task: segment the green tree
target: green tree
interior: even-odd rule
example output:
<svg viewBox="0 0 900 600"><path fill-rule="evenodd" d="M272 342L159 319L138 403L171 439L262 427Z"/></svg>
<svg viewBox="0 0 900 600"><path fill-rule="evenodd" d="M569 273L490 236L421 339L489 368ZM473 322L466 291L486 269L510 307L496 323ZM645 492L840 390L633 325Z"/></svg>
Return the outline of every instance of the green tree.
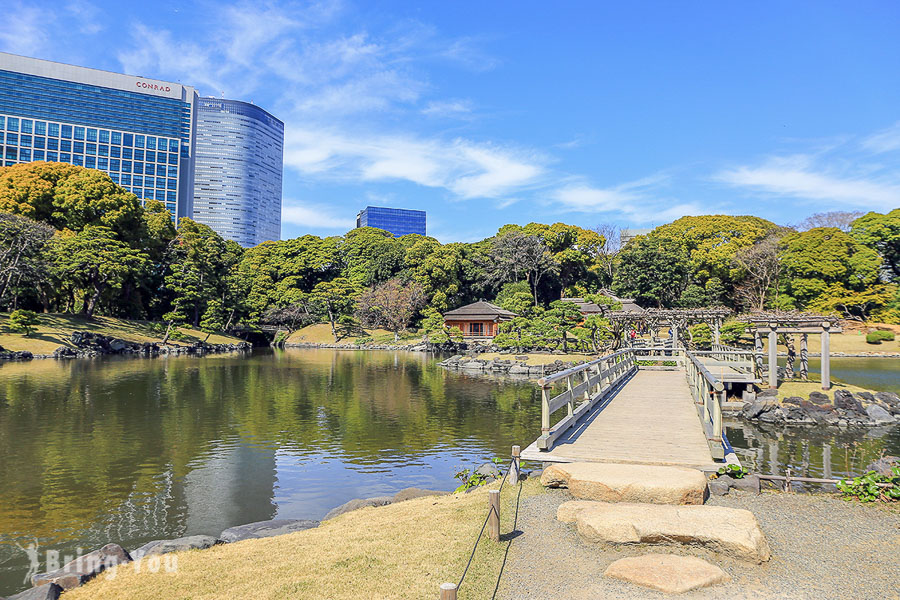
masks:
<svg viewBox="0 0 900 600"><path fill-rule="evenodd" d="M679 244L648 236L637 236L619 252L619 264L613 284L614 291L622 297L634 298L638 303L654 305L660 308L672 308L680 297L688 282L689 265L683 247Z"/></svg>
<svg viewBox="0 0 900 600"><path fill-rule="evenodd" d="M39 294L46 307L49 303L46 295L49 276L49 264L47 258L48 246L55 232L50 226L22 216L0 212L0 305L16 307L20 297Z"/></svg>
<svg viewBox="0 0 900 600"><path fill-rule="evenodd" d="M207 303L206 308L200 320L200 329L207 334L204 343L208 340L211 334L215 332L222 331L225 327L225 321L226 317L224 304L219 298L212 298Z"/></svg>
<svg viewBox="0 0 900 600"><path fill-rule="evenodd" d="M900 283L900 208L891 211L886 214L871 212L853 221L850 235L858 242L865 246L878 252L884 261L884 267L889 277L894 281Z"/></svg>
<svg viewBox="0 0 900 600"><path fill-rule="evenodd" d="M530 287L527 282L513 282L504 284L493 302L502 308L524 316L528 314L534 305Z"/></svg>
<svg viewBox="0 0 900 600"><path fill-rule="evenodd" d="M342 317L350 316L360 292L359 287L345 277L338 277L330 281L320 282L315 286L310 294L310 300L314 312L326 318L330 325L335 342L339 340L336 325Z"/></svg>
<svg viewBox="0 0 900 600"><path fill-rule="evenodd" d="M826 293L833 294L836 288L831 287L837 285L849 291L861 291L877 281L882 260L876 251L864 246L849 235L836 228L816 228L792 234L784 238L781 244L780 258L785 275L783 284L786 297L784 307L806 308L814 304Z"/></svg>
<svg viewBox="0 0 900 600"><path fill-rule="evenodd" d="M10 315L8 321L8 326L11 331L24 333L27 338L38 323L37 314L33 311L21 309L16 309Z"/></svg>
<svg viewBox="0 0 900 600"><path fill-rule="evenodd" d="M441 313L433 307L428 307L423 312L423 319L421 325L425 333L426 342L436 345L444 345L450 343L460 343L463 339L463 332L457 327L447 327L443 317Z"/></svg>
<svg viewBox="0 0 900 600"><path fill-rule="evenodd" d="M55 237L52 244L53 268L57 279L70 289L75 296L82 299L81 312L89 317L93 315L105 293L119 291L126 279L145 268L147 261L146 255L122 242L109 227L89 225L77 233L67 230L60 233Z"/></svg>
<svg viewBox="0 0 900 600"><path fill-rule="evenodd" d="M424 293L421 286L415 282L403 283L397 278L393 278L362 292L357 302L357 314L363 325L384 328L393 333L395 342L399 339L399 332L406 329L418 310L423 306L425 299Z"/></svg>
<svg viewBox="0 0 900 600"><path fill-rule="evenodd" d="M350 230L338 244L338 253L343 268L340 275L358 286L368 286L385 281L396 275L403 268L406 251L402 242L386 231L370 227L364 227Z"/></svg>
<svg viewBox="0 0 900 600"><path fill-rule="evenodd" d="M569 333L583 320L583 316L577 305L571 302L563 302L558 300L551 303L549 308L542 314L542 320L550 326L552 338L561 347L564 352L568 351Z"/></svg>

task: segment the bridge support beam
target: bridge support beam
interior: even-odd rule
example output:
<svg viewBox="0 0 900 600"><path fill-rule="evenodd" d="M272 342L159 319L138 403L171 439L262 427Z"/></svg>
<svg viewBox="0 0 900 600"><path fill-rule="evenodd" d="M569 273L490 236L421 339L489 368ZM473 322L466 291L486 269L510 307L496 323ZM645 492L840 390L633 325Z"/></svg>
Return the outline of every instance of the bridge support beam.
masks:
<svg viewBox="0 0 900 600"><path fill-rule="evenodd" d="M777 389L778 385L777 372L777 334L774 325L768 334L768 356L769 378L769 389Z"/></svg>

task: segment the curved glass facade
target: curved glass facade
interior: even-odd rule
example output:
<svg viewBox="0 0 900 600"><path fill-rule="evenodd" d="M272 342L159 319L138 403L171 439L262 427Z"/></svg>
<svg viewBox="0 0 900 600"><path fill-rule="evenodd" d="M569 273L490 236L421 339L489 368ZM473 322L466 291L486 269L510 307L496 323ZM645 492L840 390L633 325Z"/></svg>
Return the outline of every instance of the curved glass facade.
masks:
<svg viewBox="0 0 900 600"><path fill-rule="evenodd" d="M195 137L196 141L193 212L195 221L208 225L224 237L235 241L245 247L280 238L284 126L282 122L257 106L239 101L211 98L200 98L197 103Z"/></svg>

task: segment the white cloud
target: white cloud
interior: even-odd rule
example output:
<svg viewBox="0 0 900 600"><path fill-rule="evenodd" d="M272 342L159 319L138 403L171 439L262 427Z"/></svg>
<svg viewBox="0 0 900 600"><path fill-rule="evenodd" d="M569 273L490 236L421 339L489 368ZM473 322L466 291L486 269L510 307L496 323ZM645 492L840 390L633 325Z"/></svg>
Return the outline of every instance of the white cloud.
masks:
<svg viewBox="0 0 900 600"><path fill-rule="evenodd" d="M51 13L20 2L15 2L10 5L5 5L3 11L4 15L0 22L0 50L13 54L33 56L41 54L48 48L48 29L47 25L53 18Z"/></svg>
<svg viewBox="0 0 900 600"><path fill-rule="evenodd" d="M886 129L876 133L864 139L861 144L864 149L874 153L882 153L900 150L900 120L892 126Z"/></svg>
<svg viewBox="0 0 900 600"><path fill-rule="evenodd" d="M302 203L296 200L286 199L282 207L282 222L312 229L330 229L346 231L356 226L355 219L333 214L329 208L321 205Z"/></svg>
<svg viewBox="0 0 900 600"><path fill-rule="evenodd" d="M432 101L427 103L425 107L421 110L422 114L440 117L457 117L471 113L473 109L471 101L465 100L448 100L444 101Z"/></svg>
<svg viewBox="0 0 900 600"><path fill-rule="evenodd" d="M808 155L795 155L787 157L770 158L757 166L742 166L722 171L716 175L715 179L737 187L741 187L775 196L789 197L825 204L822 209L840 209L848 206L880 210L890 210L900 204L900 184L897 173L874 173L865 165L848 165L837 171L821 164L822 160ZM865 178L856 173L867 173Z"/></svg>

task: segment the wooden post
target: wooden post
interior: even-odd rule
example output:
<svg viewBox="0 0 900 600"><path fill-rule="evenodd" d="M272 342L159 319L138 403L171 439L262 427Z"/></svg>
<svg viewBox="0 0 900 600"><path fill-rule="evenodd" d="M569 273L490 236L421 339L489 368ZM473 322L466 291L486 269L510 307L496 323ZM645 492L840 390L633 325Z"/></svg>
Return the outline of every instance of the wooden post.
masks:
<svg viewBox="0 0 900 600"><path fill-rule="evenodd" d="M801 335L800 350L800 376L803 381L808 381L808 334L804 333Z"/></svg>
<svg viewBox="0 0 900 600"><path fill-rule="evenodd" d="M794 379L794 365L796 357L796 354L793 334L785 334L785 342L787 350L786 371L786 379Z"/></svg>
<svg viewBox="0 0 900 600"><path fill-rule="evenodd" d="M508 478L512 484L518 483L520 469L519 465L520 449L520 445L513 445L512 447L511 456L512 460Z"/></svg>
<svg viewBox="0 0 900 600"><path fill-rule="evenodd" d="M720 319L716 319L714 326L714 343L719 346L720 343Z"/></svg>
<svg viewBox="0 0 900 600"><path fill-rule="evenodd" d="M573 416L574 412L574 406L575 400L573 390L572 380L572 376L568 375L566 378L567 389L569 397L567 404L567 411L569 417Z"/></svg>
<svg viewBox="0 0 900 600"><path fill-rule="evenodd" d="M489 522L489 537L495 542L500 542L500 521L499 517L500 505L500 490L489 490L489 507L490 511Z"/></svg>
<svg viewBox="0 0 900 600"><path fill-rule="evenodd" d="M758 331L754 331L754 341L755 359L757 375L761 378L762 377L763 361L762 352L763 348L761 336Z"/></svg>
<svg viewBox="0 0 900 600"><path fill-rule="evenodd" d="M776 324L772 323L770 326L770 331L768 335L768 356L769 378L769 389L777 389L778 385L777 374L777 341Z"/></svg>
<svg viewBox="0 0 900 600"><path fill-rule="evenodd" d="M440 587L440 593L439 600L457 600L457 584L453 583L443 583Z"/></svg>
<svg viewBox="0 0 900 600"><path fill-rule="evenodd" d="M822 322L823 330L821 336L821 371L822 389L827 391L831 388L830 373L830 334L829 330L830 326L830 322Z"/></svg>

